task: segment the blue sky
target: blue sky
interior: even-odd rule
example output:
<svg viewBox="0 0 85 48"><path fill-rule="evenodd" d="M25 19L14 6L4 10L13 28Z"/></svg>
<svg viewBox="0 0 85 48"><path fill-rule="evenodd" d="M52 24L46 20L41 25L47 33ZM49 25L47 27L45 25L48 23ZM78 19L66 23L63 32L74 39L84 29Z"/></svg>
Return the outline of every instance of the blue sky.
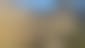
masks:
<svg viewBox="0 0 85 48"><path fill-rule="evenodd" d="M73 8L78 9L76 10L81 10L85 9L85 0L72 0L72 4Z"/></svg>
<svg viewBox="0 0 85 48"><path fill-rule="evenodd" d="M30 9L29 8L33 10L41 11L52 10L57 9L59 6L59 1L57 0L15 0L14 4L15 2L15 4L18 8L22 8L26 10Z"/></svg>
<svg viewBox="0 0 85 48"><path fill-rule="evenodd" d="M31 9L35 11L43 12L55 10L59 10L58 9L60 5L60 4L59 0L14 0L14 3L16 7L22 9L23 10L27 10ZM70 0L72 1L72 5L71 3L73 9L78 10L76 11L80 10L84 10L85 8L85 0Z"/></svg>

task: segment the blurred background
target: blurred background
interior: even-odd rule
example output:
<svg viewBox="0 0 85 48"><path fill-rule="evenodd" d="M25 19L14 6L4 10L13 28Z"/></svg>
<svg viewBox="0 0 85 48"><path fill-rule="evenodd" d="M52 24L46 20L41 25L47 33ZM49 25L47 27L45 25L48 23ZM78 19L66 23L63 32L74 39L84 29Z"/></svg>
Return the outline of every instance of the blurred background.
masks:
<svg viewBox="0 0 85 48"><path fill-rule="evenodd" d="M0 48L85 48L85 24L84 26L85 22L85 1L83 0L0 0Z"/></svg>

